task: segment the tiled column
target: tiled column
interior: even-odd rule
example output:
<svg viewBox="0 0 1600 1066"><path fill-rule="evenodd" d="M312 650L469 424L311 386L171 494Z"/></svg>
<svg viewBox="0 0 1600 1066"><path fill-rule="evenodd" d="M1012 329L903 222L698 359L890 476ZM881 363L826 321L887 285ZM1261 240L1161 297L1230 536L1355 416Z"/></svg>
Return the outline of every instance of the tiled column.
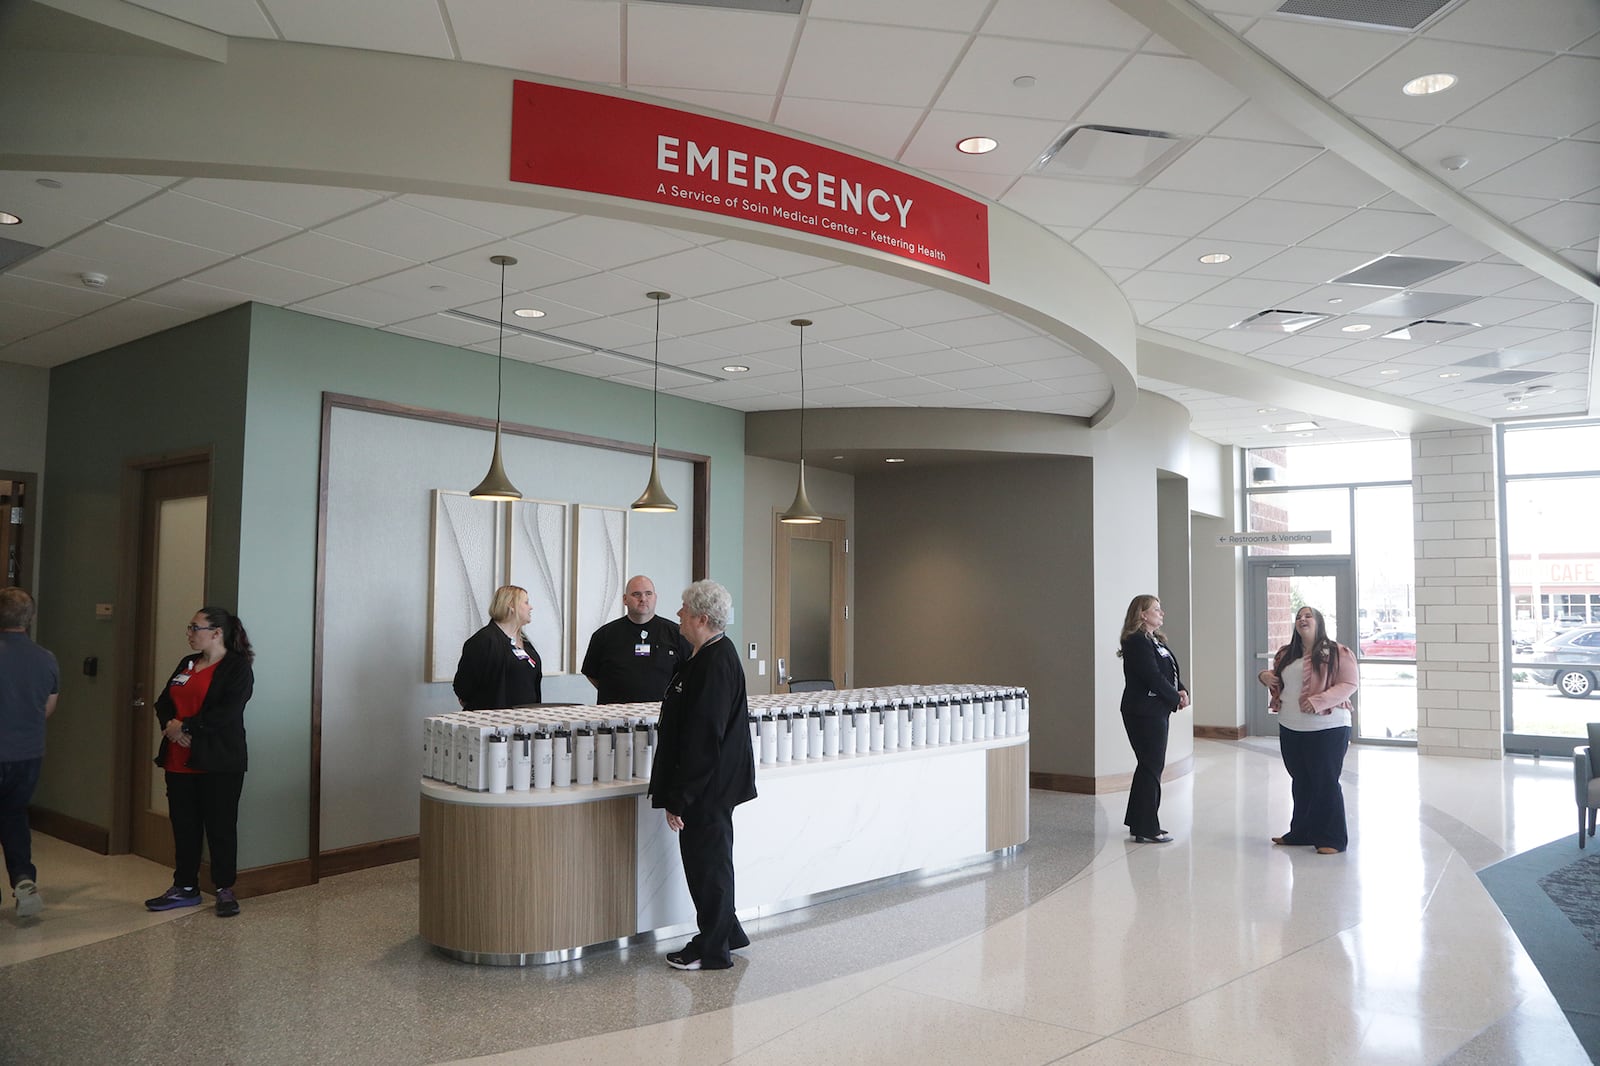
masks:
<svg viewBox="0 0 1600 1066"><path fill-rule="evenodd" d="M1497 524L1494 433L1489 428L1414 434L1412 440L1418 676L1418 749L1421 754L1499 759L1503 755L1499 553Z"/></svg>

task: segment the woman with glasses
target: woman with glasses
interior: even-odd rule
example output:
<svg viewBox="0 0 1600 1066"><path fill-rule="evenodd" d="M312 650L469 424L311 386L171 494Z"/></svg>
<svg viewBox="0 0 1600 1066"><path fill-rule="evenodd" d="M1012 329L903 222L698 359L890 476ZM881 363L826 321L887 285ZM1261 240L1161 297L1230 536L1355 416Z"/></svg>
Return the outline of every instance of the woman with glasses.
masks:
<svg viewBox="0 0 1600 1066"><path fill-rule="evenodd" d="M490 602L490 622L464 642L452 688L464 710L480 710L542 704L542 669L538 652L522 630L532 619L532 610L527 590L510 585L497 588Z"/></svg>
<svg viewBox="0 0 1600 1066"><path fill-rule="evenodd" d="M163 737L154 763L164 768L169 811L175 846L174 883L164 894L145 901L148 910L162 911L199 905L202 901L198 883L203 839L210 847L211 878L216 889L215 912L220 917L236 916L240 909L233 890L236 878L238 807L248 760L243 711L253 692L253 650L240 620L221 607L203 607L186 626L191 653L182 659L157 699L155 709Z"/></svg>

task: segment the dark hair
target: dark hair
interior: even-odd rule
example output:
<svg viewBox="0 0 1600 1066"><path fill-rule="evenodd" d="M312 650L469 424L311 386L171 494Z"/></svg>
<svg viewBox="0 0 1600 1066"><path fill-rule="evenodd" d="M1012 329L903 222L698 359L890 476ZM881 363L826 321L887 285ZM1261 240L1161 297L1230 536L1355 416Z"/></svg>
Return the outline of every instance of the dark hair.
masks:
<svg viewBox="0 0 1600 1066"><path fill-rule="evenodd" d="M1327 636L1325 618L1319 610L1304 605L1294 613L1297 620L1301 610L1311 610L1316 623L1315 632L1309 652L1311 660L1320 672L1326 676L1338 671L1339 646ZM1283 668L1309 653L1303 646L1300 633L1296 625L1289 643L1278 650L1273 659L1273 672L1281 674Z"/></svg>
<svg viewBox="0 0 1600 1066"><path fill-rule="evenodd" d="M25 628L32 623L35 616L35 605L30 593L19 587L0 588L0 628L6 629Z"/></svg>
<svg viewBox="0 0 1600 1066"><path fill-rule="evenodd" d="M246 662L253 663L254 653L251 644L241 621L223 607L207 606L200 609L200 613L205 615L209 624L221 627L224 646L228 652L242 656Z"/></svg>

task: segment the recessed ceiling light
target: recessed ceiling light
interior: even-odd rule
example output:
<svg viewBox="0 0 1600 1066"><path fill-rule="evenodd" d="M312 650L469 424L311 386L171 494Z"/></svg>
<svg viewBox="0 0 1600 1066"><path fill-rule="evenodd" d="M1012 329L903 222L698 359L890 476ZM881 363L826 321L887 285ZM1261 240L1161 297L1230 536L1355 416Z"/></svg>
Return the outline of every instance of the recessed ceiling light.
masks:
<svg viewBox="0 0 1600 1066"><path fill-rule="evenodd" d="M1385 376L1392 376L1400 374L1402 372L1397 368L1387 368L1379 371L1380 375Z"/></svg>
<svg viewBox="0 0 1600 1066"><path fill-rule="evenodd" d="M0 225L15 225L20 224L21 220L19 216L8 212L0 211Z"/></svg>
<svg viewBox="0 0 1600 1066"><path fill-rule="evenodd" d="M1022 75L1013 79L1012 83L1014 87L1026 89L1034 87L1036 80L1035 76L1029 75Z"/></svg>
<svg viewBox="0 0 1600 1066"><path fill-rule="evenodd" d="M1276 412L1276 407L1263 407L1257 409L1257 413L1263 414Z"/></svg>
<svg viewBox="0 0 1600 1066"><path fill-rule="evenodd" d="M1326 301L1331 305L1335 305L1343 303L1343 298L1332 298Z"/></svg>
<svg viewBox="0 0 1600 1066"><path fill-rule="evenodd" d="M64 186L59 180L45 177L35 179L35 183L39 186L52 189L59 189Z"/></svg>
<svg viewBox="0 0 1600 1066"><path fill-rule="evenodd" d="M741 373L748 372L750 368L744 365L729 365L721 367L725 373Z"/></svg>
<svg viewBox="0 0 1600 1066"><path fill-rule="evenodd" d="M1231 260L1231 255L1227 253L1218 252L1216 253L1210 253L1200 256L1198 260L1200 263L1209 265L1225 263Z"/></svg>
<svg viewBox="0 0 1600 1066"><path fill-rule="evenodd" d="M1296 432L1295 437L1306 438L1313 436L1313 433L1309 431Z"/></svg>
<svg viewBox="0 0 1600 1066"><path fill-rule="evenodd" d="M1463 155L1454 155L1445 157L1439 161L1441 167L1447 171L1455 172L1463 169L1468 166L1470 159Z"/></svg>
<svg viewBox="0 0 1600 1066"><path fill-rule="evenodd" d="M884 459L884 463L895 464L907 462L904 458L898 457L888 457Z"/></svg>
<svg viewBox="0 0 1600 1066"><path fill-rule="evenodd" d="M974 136L958 141L956 145L957 149L964 154L979 155L991 152L998 147L998 142L992 138L981 136Z"/></svg>
<svg viewBox="0 0 1600 1066"><path fill-rule="evenodd" d="M1351 333L1355 333L1366 332L1372 328L1370 324L1361 323L1357 323L1340 328L1342 332Z"/></svg>
<svg viewBox="0 0 1600 1066"><path fill-rule="evenodd" d="M1461 372L1443 372L1438 374L1439 379L1451 379L1461 377Z"/></svg>
<svg viewBox="0 0 1600 1066"><path fill-rule="evenodd" d="M439 292L446 291L446 286L439 284L433 284L428 286L428 291Z"/></svg>
<svg viewBox="0 0 1600 1066"><path fill-rule="evenodd" d="M831 458L836 461L845 459L844 455L835 455Z"/></svg>
<svg viewBox="0 0 1600 1066"><path fill-rule="evenodd" d="M545 312L535 308L521 308L513 310L513 314L517 317L526 318L540 318L545 316Z"/></svg>
<svg viewBox="0 0 1600 1066"><path fill-rule="evenodd" d="M1517 403L1506 406L1506 410L1511 411L1519 411L1528 409L1528 404Z"/></svg>
<svg viewBox="0 0 1600 1066"><path fill-rule="evenodd" d="M1418 96L1434 94L1444 91L1454 86L1458 80L1455 75L1447 73L1437 73L1426 75L1413 79L1405 84L1402 91L1408 96Z"/></svg>

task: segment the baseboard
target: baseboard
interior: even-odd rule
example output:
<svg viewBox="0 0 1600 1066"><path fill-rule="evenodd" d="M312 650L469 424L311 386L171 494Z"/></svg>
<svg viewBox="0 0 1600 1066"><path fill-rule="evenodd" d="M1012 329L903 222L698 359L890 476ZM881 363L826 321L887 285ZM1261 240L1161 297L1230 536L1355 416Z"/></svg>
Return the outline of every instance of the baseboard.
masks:
<svg viewBox="0 0 1600 1066"><path fill-rule="evenodd" d="M264 895L293 888L303 887L312 884L310 859L300 859L277 864L238 871L235 887L236 896L242 898ZM202 870L202 883L210 883L209 867Z"/></svg>
<svg viewBox="0 0 1600 1066"><path fill-rule="evenodd" d="M1051 791L1093 795L1124 791L1131 788L1132 772L1096 777L1033 771L1029 776L1030 788ZM1169 762L1162 773L1162 781L1170 781L1193 773L1195 758L1191 755L1175 762Z"/></svg>
<svg viewBox="0 0 1600 1066"><path fill-rule="evenodd" d="M1247 727L1243 725L1227 727L1193 725L1193 734L1196 738L1216 740L1239 740L1248 735Z"/></svg>
<svg viewBox="0 0 1600 1066"><path fill-rule="evenodd" d="M420 853L419 836L414 835L321 852L319 864L320 877L327 877L409 860L417 859Z"/></svg>
<svg viewBox="0 0 1600 1066"><path fill-rule="evenodd" d="M47 808L29 807L29 822L31 829L48 835L78 847L103 855L109 854L109 830Z"/></svg>

